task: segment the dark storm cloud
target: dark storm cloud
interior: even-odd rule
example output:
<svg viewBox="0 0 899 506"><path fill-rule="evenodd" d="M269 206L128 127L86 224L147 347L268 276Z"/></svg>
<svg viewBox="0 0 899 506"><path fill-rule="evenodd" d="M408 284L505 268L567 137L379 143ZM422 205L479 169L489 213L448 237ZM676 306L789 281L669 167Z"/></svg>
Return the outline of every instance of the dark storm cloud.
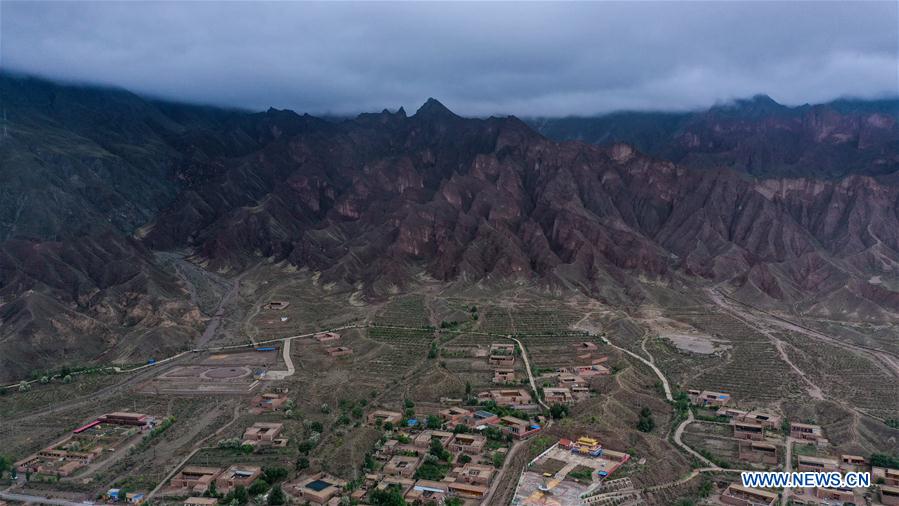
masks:
<svg viewBox="0 0 899 506"><path fill-rule="evenodd" d="M896 94L899 77L897 3L730 2L532 3L347 3L242 2L62 3L2 1L0 40L3 68L70 80L112 84L143 93L172 99L255 108L277 107L313 112L351 113L403 106L413 110L431 95L462 114L512 113L522 115L586 114L621 109L688 109L763 92L787 104L824 101L846 95L868 97Z"/></svg>

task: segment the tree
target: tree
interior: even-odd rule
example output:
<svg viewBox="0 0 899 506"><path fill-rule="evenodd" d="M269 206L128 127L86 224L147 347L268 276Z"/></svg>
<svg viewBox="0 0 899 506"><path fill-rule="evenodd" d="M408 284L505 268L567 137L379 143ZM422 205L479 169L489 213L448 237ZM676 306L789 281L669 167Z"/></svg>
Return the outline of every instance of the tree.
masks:
<svg viewBox="0 0 899 506"><path fill-rule="evenodd" d="M367 471L371 471L375 469L375 461L370 453L366 453L363 460L363 469Z"/></svg>
<svg viewBox="0 0 899 506"><path fill-rule="evenodd" d="M702 481L699 489L698 494L700 498L706 498L710 496L712 492L714 487L713 483L710 479L706 478Z"/></svg>
<svg viewBox="0 0 899 506"><path fill-rule="evenodd" d="M237 485L234 489L231 494L233 500L236 501L238 505L243 505L247 504L249 500L249 496L247 491L245 487L241 485Z"/></svg>
<svg viewBox="0 0 899 506"><path fill-rule="evenodd" d="M899 468L899 457L886 454L879 453L875 453L871 455L870 461L871 465L876 467L895 468Z"/></svg>
<svg viewBox="0 0 899 506"><path fill-rule="evenodd" d="M387 431L392 431L394 427L392 422L384 422L383 425L384 430Z"/></svg>
<svg viewBox="0 0 899 506"><path fill-rule="evenodd" d="M458 457L457 462L464 465L464 464L468 463L472 460L470 456L466 454L462 454Z"/></svg>
<svg viewBox="0 0 899 506"><path fill-rule="evenodd" d="M269 484L265 481L261 479L256 479L251 485L248 490L248 495L255 496L263 494L269 489Z"/></svg>
<svg viewBox="0 0 899 506"><path fill-rule="evenodd" d="M289 473L287 469L283 467L279 466L272 466L263 468L262 478L270 484L286 479Z"/></svg>
<svg viewBox="0 0 899 506"><path fill-rule="evenodd" d="M272 488L268 496L268 504L273 506L282 505L286 503L286 497L280 485L281 484L275 484Z"/></svg>
<svg viewBox="0 0 899 506"><path fill-rule="evenodd" d="M299 470L303 470L308 468L310 464L309 460L306 456L301 456L297 459L296 464L296 469Z"/></svg>
<svg viewBox="0 0 899 506"><path fill-rule="evenodd" d="M215 481L213 480L212 480L209 485L209 486L206 491L203 495L207 497L212 497L214 498L219 497Z"/></svg>
<svg viewBox="0 0 899 506"><path fill-rule="evenodd" d="M321 433L323 432L323 426L321 422L315 421L311 423L309 427L311 431Z"/></svg>
<svg viewBox="0 0 899 506"><path fill-rule="evenodd" d="M428 415L426 423L428 429L440 429L442 426L442 421L439 416L433 415Z"/></svg>
<svg viewBox="0 0 899 506"><path fill-rule="evenodd" d="M444 448L440 440L436 438L432 439L430 444L429 453L434 456L441 460L447 461L451 458L451 454L446 450Z"/></svg>
<svg viewBox="0 0 899 506"><path fill-rule="evenodd" d="M374 490L369 497L369 501L372 506L404 506L407 504L403 497L402 491L398 485L391 485L382 490Z"/></svg>
<svg viewBox="0 0 899 506"><path fill-rule="evenodd" d="M637 426L638 430L642 432L650 432L654 429L655 425L651 410L647 406L641 409L639 420Z"/></svg>
<svg viewBox="0 0 899 506"><path fill-rule="evenodd" d="M472 389L472 387L470 381L466 381L465 386L465 393L467 397L471 395Z"/></svg>
<svg viewBox="0 0 899 506"><path fill-rule="evenodd" d="M568 415L569 409L567 405L553 404L550 408L550 413L553 419L559 419L563 418Z"/></svg>

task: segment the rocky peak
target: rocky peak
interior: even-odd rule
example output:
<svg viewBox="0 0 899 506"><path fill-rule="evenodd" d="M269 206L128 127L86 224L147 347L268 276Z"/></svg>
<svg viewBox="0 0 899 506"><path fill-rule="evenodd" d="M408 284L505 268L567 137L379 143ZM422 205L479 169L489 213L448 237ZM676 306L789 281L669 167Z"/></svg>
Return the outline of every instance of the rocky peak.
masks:
<svg viewBox="0 0 899 506"><path fill-rule="evenodd" d="M414 117L419 118L431 119L448 118L457 118L459 117L437 100L433 98L429 98L415 113Z"/></svg>

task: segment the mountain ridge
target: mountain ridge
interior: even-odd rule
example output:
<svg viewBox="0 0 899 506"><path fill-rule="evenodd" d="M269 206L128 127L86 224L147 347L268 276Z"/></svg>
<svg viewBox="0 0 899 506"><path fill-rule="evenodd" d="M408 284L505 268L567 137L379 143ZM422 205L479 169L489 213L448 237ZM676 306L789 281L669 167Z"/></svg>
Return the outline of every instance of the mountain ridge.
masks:
<svg viewBox="0 0 899 506"><path fill-rule="evenodd" d="M51 343L56 332L73 344L62 349L40 345L36 357L89 362L96 355L77 351L80 335L92 328L90 349L115 350L113 358L127 360L138 350L171 350L193 340L207 317L188 297L189 288L173 269L160 266L154 251L188 251L199 266L233 275L265 262L318 272L322 281L375 300L415 285L420 273L447 284L523 282L578 291L621 308L654 301L660 285L697 293L709 286L721 286L771 307L793 307L812 316L893 322L899 313L899 186L888 177L863 173L823 178L815 171L796 177L764 177L724 164L703 165L688 157L679 164L620 142L603 145L550 140L516 117L463 118L432 98L409 117L404 110L369 113L335 122L276 108L254 113L148 101L120 91L72 90L49 82L28 91L0 79L0 88L11 100L8 136L0 145L4 179L31 196L29 201L5 200L0 241L0 353L5 377L21 376L35 361L25 350L30 343ZM664 137L626 123L623 128L664 144ZM881 114L872 105L851 118ZM751 120L746 128L765 129L766 121ZM51 315L66 315L48 326Z"/></svg>

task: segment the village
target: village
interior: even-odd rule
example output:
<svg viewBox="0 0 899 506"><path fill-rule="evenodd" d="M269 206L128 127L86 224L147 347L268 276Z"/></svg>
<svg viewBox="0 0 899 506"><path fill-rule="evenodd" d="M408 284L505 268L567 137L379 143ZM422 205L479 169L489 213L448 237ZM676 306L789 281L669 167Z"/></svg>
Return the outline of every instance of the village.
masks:
<svg viewBox="0 0 899 506"><path fill-rule="evenodd" d="M305 358L332 370L347 369L370 352L371 340L352 330L333 329L293 337L191 352L191 361L166 367L134 384L134 391L149 397L215 398L236 400L233 418L216 432L202 436L186 456L147 485L116 479L90 502L110 504L180 504L196 506L259 504L380 505L384 504L461 505L493 504L504 487L513 506L592 504L618 506L646 504L648 494L711 476L710 489L693 504L748 506L862 504L899 505L899 465L887 458L833 452L823 427L810 420L790 420L769 408L746 407L727 392L693 389L673 392L670 409L681 414L672 442L691 453L692 470L684 477L648 486L641 474L647 458L621 442L620 435L594 432L563 423L570 412L600 397L622 365L603 341L583 334L536 341L527 351L518 339L501 336L469 336L447 341L439 348L409 347L409 353L427 351L427 360L440 360L440 368L460 371L466 377L464 394L423 401L372 394L333 406L321 403L319 416L302 420L296 416L300 403L310 408L303 385L291 381ZM34 453L13 463L11 480L21 485L64 486L93 482L104 472L168 436L170 428L192 423L154 408L143 414L137 401L133 409L109 412L81 422ZM821 488L786 490L755 489L741 486L738 472L753 470L836 472L869 471L874 486L856 489ZM310 450L335 444L352 433L365 435L351 450L361 464L349 469L334 453L312 459ZM284 326L291 320L281 312L292 305L275 299L262 307L272 325ZM529 454L523 465L510 471L513 455Z"/></svg>

